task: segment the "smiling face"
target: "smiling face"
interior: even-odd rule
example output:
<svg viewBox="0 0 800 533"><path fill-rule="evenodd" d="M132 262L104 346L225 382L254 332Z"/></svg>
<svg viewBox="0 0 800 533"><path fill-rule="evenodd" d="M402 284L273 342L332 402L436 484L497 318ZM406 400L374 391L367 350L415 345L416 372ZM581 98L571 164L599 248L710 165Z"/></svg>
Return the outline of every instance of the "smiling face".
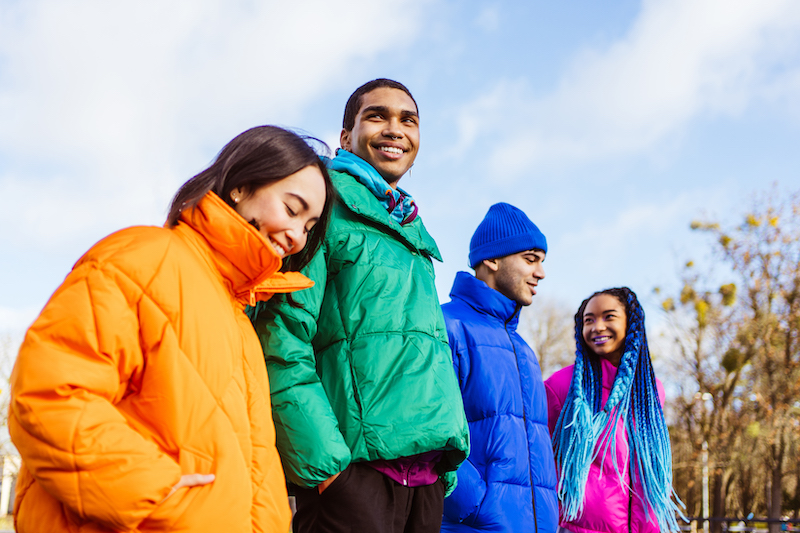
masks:
<svg viewBox="0 0 800 533"><path fill-rule="evenodd" d="M481 269L480 275L476 270L476 275L490 286L508 298L524 306L530 305L538 284L545 276L543 265L546 253L541 250L529 250L492 260L484 260L483 263L488 269Z"/></svg>
<svg viewBox="0 0 800 533"><path fill-rule="evenodd" d="M380 87L362 95L361 106L356 116L352 130L342 130L340 138L341 147L370 163L387 182L391 187L396 188L397 183L413 164L416 157L419 144L419 118L416 105L409 95L399 89Z"/></svg>
<svg viewBox="0 0 800 533"><path fill-rule="evenodd" d="M262 186L248 195L238 188L231 191L231 197L235 203L235 210L267 239L279 256L284 257L300 252L307 242L308 234L322 215L326 194L325 183L319 167L311 165L284 178Z"/></svg>
<svg viewBox="0 0 800 533"><path fill-rule="evenodd" d="M582 335L587 346L600 357L608 360L615 366L619 366L623 354L627 325L627 317L624 304L615 297L609 294L600 294L590 299L583 313L583 326Z"/></svg>

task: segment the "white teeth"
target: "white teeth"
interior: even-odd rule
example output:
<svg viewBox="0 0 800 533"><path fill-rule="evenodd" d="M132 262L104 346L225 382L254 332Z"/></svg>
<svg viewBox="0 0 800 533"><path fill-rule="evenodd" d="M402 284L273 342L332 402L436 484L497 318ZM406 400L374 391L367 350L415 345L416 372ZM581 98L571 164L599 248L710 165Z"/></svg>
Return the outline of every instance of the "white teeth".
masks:
<svg viewBox="0 0 800 533"><path fill-rule="evenodd" d="M381 151L390 152L388 153L402 154L403 152L404 151L399 148L381 146L383 147L379 147L379 150Z"/></svg>
<svg viewBox="0 0 800 533"><path fill-rule="evenodd" d="M282 246L272 239L269 240L275 250L278 254L278 255L282 257L284 256L286 252L284 248Z"/></svg>

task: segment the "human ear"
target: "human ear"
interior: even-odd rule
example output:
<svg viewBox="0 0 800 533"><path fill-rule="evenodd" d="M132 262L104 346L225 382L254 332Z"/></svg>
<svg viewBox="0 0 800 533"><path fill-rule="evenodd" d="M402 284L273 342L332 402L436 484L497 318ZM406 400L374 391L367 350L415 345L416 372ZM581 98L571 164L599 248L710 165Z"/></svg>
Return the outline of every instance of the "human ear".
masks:
<svg viewBox="0 0 800 533"><path fill-rule="evenodd" d="M230 193L231 198L234 203L238 203L243 197L243 192L241 187L233 189L232 189Z"/></svg>
<svg viewBox="0 0 800 533"><path fill-rule="evenodd" d="M344 150L351 151L350 131L342 129L340 136L340 145Z"/></svg>
<svg viewBox="0 0 800 533"><path fill-rule="evenodd" d="M498 259L486 259L482 261L483 266L484 265L488 268L493 272L497 272L499 269L499 264Z"/></svg>

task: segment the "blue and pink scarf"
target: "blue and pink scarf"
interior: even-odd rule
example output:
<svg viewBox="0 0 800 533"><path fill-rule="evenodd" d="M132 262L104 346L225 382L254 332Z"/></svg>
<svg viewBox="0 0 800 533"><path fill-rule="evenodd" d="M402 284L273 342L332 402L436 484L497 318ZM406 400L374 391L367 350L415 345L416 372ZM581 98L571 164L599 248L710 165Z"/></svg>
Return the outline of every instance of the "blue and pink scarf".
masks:
<svg viewBox="0 0 800 533"><path fill-rule="evenodd" d="M345 172L351 175L371 191L387 211L392 219L401 225L409 224L417 217L418 209L412 197L401 188L393 189L377 171L374 167L361 158L343 149L338 149L335 158L328 161L328 168L335 171Z"/></svg>

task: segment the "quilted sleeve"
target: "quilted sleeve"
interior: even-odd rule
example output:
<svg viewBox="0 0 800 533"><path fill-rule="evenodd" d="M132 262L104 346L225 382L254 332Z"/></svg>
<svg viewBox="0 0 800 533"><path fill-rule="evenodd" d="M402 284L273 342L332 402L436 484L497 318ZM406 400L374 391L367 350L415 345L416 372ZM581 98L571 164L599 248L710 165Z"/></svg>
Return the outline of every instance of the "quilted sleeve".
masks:
<svg viewBox="0 0 800 533"><path fill-rule="evenodd" d="M457 471L457 484L454 490L446 497L444 505L444 514L451 520L455 522L471 522L478 514L487 490L486 483L478 469L467 458L459 467ZM463 332L459 321L446 311L445 315L449 340L455 372L459 382L460 390L463 396L465 383L470 369L470 364L469 352L462 337Z"/></svg>
<svg viewBox="0 0 800 533"><path fill-rule="evenodd" d="M287 478L291 483L304 487L314 487L329 477L344 470L350 464L351 454L338 427L338 422L316 371L316 359L312 343L317 331L317 324L327 281L326 253L323 246L302 272L315 282L314 287L294 293L293 298L298 305L292 307L284 295L277 295L267 302L260 302L250 314L263 348L269 377L273 415L277 436L277 444Z"/></svg>
<svg viewBox="0 0 800 533"><path fill-rule="evenodd" d="M446 305L441 308L443 308L448 338L448 342L451 352L454 367L454 371L459 384L461 394L463 395L466 380L470 370L469 357L464 355L466 352L462 338L463 335L460 322L456 318L452 317L450 311Z"/></svg>
<svg viewBox="0 0 800 533"><path fill-rule="evenodd" d="M548 409L548 424L551 436L551 438L554 431L563 406L563 402L554 389L550 381L551 380L545 380L545 385Z"/></svg>
<svg viewBox="0 0 800 533"><path fill-rule="evenodd" d="M9 421L10 434L30 473L43 488L81 518L98 522L116 530L132 530L154 510L180 478L181 472L178 464L132 428L114 405L128 392L129 380L143 371L144 363L139 341L139 324L135 307L141 290L124 275L112 269L103 270L96 263L88 262L77 266L55 293L26 335L11 377L12 394Z"/></svg>

